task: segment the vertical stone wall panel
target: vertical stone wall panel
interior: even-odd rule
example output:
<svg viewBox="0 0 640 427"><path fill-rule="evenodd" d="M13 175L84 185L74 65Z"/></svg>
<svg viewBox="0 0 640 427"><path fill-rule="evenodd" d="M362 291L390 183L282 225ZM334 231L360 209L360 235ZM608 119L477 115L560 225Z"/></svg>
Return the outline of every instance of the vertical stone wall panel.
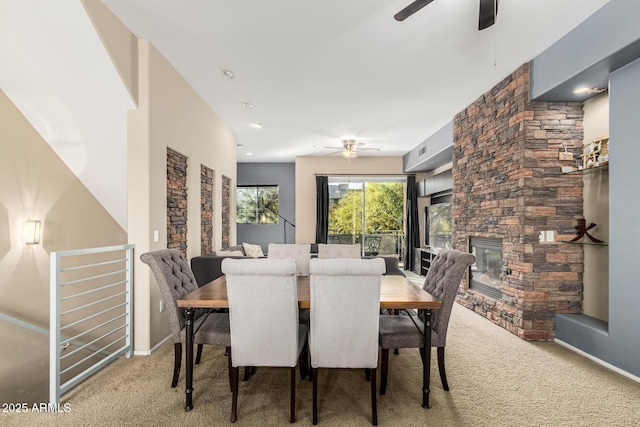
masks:
<svg viewBox="0 0 640 427"><path fill-rule="evenodd" d="M186 259L187 245L187 217L188 211L187 190L187 170L188 164L187 157L167 147L167 248L178 248Z"/></svg>
<svg viewBox="0 0 640 427"><path fill-rule="evenodd" d="M576 219L582 216L582 178L580 174L563 175L560 168L568 163L558 160L558 153L564 150L564 144L578 156L583 138L581 103L530 102L529 97L529 65L525 64L456 116L454 122L453 185L454 248L468 251L468 237L501 238L503 243L503 256L509 273L503 274L501 283L502 299L498 301L469 289L465 283L459 293L457 301L524 339L547 340L554 338L554 313L581 312L583 253L580 245L568 245L558 242L563 236L575 234ZM555 243L539 243L539 232L552 229L557 236Z"/></svg>
<svg viewBox="0 0 640 427"><path fill-rule="evenodd" d="M214 188L214 171L206 166L201 165L200 170L201 196L201 254L203 255L213 252L213 228L214 206L213 202Z"/></svg>
<svg viewBox="0 0 640 427"><path fill-rule="evenodd" d="M227 248L230 246L231 230L231 200L232 194L235 196L235 192L232 193L231 180L231 178L222 175L222 223L221 228L222 248Z"/></svg>

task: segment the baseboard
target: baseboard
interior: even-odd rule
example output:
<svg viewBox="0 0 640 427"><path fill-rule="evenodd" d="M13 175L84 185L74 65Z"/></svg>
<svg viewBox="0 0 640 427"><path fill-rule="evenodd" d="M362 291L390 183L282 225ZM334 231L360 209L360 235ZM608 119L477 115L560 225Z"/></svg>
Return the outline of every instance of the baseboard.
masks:
<svg viewBox="0 0 640 427"><path fill-rule="evenodd" d="M634 375L615 366L577 348L559 339L555 338L554 342L579 354L611 370L632 380L636 382L640 383L640 377Z"/></svg>
<svg viewBox="0 0 640 427"><path fill-rule="evenodd" d="M161 340L159 343L149 350L138 350L133 352L134 357L135 356L148 356L150 355L159 348L166 342L171 339L171 335L168 335L168 336Z"/></svg>

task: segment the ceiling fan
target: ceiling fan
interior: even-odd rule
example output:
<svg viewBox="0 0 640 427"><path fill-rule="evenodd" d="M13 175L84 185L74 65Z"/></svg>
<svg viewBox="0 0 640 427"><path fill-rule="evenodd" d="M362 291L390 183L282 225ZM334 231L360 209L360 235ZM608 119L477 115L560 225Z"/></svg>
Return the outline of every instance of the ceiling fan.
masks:
<svg viewBox="0 0 640 427"><path fill-rule="evenodd" d="M327 148L335 149L339 150L325 155L328 156L336 154L340 154L344 157L349 158L355 158L358 156L358 152L367 150L372 151L380 151L380 149L371 147L363 148L365 144L357 141L353 139L346 139L342 141L343 147L324 147Z"/></svg>
<svg viewBox="0 0 640 427"><path fill-rule="evenodd" d="M495 24L497 18L498 4L498 0L479 0L480 9L479 12L479 25L478 29L481 30L485 29ZM398 21L402 21L432 2L434 0L415 0L410 4L395 15L394 18Z"/></svg>

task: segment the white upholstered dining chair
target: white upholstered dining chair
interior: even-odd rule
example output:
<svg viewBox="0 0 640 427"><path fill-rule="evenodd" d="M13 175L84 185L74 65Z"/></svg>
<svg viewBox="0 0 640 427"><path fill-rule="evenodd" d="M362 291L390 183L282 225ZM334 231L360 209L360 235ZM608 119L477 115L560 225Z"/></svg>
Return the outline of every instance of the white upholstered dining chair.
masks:
<svg viewBox="0 0 640 427"><path fill-rule="evenodd" d="M361 259L361 248L359 244L318 244L318 259L335 259L339 258L356 259Z"/></svg>
<svg viewBox="0 0 640 427"><path fill-rule="evenodd" d="M377 426L376 381L376 371L378 360L378 336L381 277L385 271L384 259L312 259L310 263L310 325L309 338L313 383L313 425L317 424L318 378L318 368L364 368L371 371L371 390L372 424Z"/></svg>
<svg viewBox="0 0 640 427"><path fill-rule="evenodd" d="M299 324L296 270L296 265L294 259L225 259L222 263L222 270L226 276L229 309L231 341L230 364L232 368L232 405L231 422L236 422L237 412L239 366L246 366L258 367L263 366L290 368L291 384L290 422L295 422L295 369L301 356L305 359L300 365L302 377L306 378L307 326Z"/></svg>
<svg viewBox="0 0 640 427"><path fill-rule="evenodd" d="M311 244L282 244L270 243L268 247L267 259L295 259L296 263L297 276L309 276L309 264Z"/></svg>

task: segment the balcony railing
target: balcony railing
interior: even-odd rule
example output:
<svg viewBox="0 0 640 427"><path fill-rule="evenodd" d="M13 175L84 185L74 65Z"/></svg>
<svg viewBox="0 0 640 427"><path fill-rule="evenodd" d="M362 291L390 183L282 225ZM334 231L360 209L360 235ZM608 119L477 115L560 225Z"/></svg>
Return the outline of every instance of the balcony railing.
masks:
<svg viewBox="0 0 640 427"><path fill-rule="evenodd" d="M365 234L329 234L327 243L332 244L361 244L362 255L369 256L381 255L388 256L398 256L401 261L404 255L404 234L396 230L383 230L375 233Z"/></svg>

